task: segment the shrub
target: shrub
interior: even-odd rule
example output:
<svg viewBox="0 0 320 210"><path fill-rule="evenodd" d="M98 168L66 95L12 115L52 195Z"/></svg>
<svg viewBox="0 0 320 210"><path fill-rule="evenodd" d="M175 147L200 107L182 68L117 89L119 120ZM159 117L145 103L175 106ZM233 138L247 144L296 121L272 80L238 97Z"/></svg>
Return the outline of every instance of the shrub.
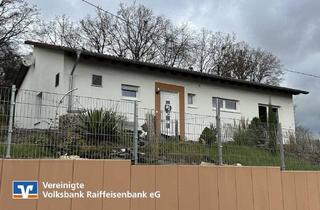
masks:
<svg viewBox="0 0 320 210"><path fill-rule="evenodd" d="M243 119L242 118L238 126L238 127L235 131L233 135L234 140L235 144L240 145L251 145L255 144L253 142L251 133L249 129L248 130L249 125L247 121Z"/></svg>
<svg viewBox="0 0 320 210"><path fill-rule="evenodd" d="M238 128L234 133L234 140L236 144L241 145L252 145L250 146L257 145L264 145L265 143L265 130L259 118L256 117L251 120L250 124L249 124L243 120L240 123Z"/></svg>
<svg viewBox="0 0 320 210"><path fill-rule="evenodd" d="M249 126L249 130L250 129L252 133L252 137L255 145L265 145L266 141L266 132L265 125L263 125L260 119L256 117L254 117L251 122Z"/></svg>
<svg viewBox="0 0 320 210"><path fill-rule="evenodd" d="M215 128L214 128L212 124L211 123L210 128L206 127L205 127L200 136L200 141L204 141L206 143L204 144L210 145L216 142L217 138L217 136L216 138L217 132Z"/></svg>
<svg viewBox="0 0 320 210"><path fill-rule="evenodd" d="M113 110L104 110L100 109L98 110L87 110L86 112L79 114L79 131L81 136L87 140L90 140L93 144L97 143L106 142L110 143L119 141L123 130L124 121L124 117L119 115Z"/></svg>

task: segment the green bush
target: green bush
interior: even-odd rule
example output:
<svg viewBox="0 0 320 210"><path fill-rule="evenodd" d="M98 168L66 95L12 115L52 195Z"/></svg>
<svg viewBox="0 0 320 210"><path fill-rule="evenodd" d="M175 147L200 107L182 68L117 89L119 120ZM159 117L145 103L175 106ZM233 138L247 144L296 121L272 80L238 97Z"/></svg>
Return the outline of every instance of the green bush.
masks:
<svg viewBox="0 0 320 210"><path fill-rule="evenodd" d="M233 135L234 143L238 145L254 145L254 140L253 140L251 131L247 128L249 128L249 126L248 122L243 119L242 119L239 124L237 129L234 131Z"/></svg>
<svg viewBox="0 0 320 210"><path fill-rule="evenodd" d="M210 125L210 128L206 127L205 127L200 136L199 140L204 142L205 144L210 145L216 142L217 139L216 134L217 136L217 132L216 129L212 126L214 125Z"/></svg>
<svg viewBox="0 0 320 210"><path fill-rule="evenodd" d="M265 127L259 118L255 117L254 117L251 122L249 126L249 130L250 129L252 134L251 136L253 139L253 143L256 145L261 145L259 146L265 145L266 141L266 131L267 131Z"/></svg>
<svg viewBox="0 0 320 210"><path fill-rule="evenodd" d="M260 120L260 119L255 117L252 120L249 124L243 120L240 123L237 130L234 133L234 140L235 144L240 145L249 145L251 146L264 145L266 140L265 134L265 130Z"/></svg>
<svg viewBox="0 0 320 210"><path fill-rule="evenodd" d="M112 110L106 110L101 109L97 110L88 110L84 113L79 114L79 132L82 137L87 140L91 141L91 143L96 144L94 143L108 142L110 143L119 141L121 138L121 134L123 131L124 120L125 120L123 116L118 115L116 111Z"/></svg>

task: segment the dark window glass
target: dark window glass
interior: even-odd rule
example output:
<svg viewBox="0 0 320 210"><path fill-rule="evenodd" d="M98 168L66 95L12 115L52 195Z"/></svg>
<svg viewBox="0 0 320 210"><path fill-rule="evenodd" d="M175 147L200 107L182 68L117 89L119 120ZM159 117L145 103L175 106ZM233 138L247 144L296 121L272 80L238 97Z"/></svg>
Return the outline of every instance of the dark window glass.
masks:
<svg viewBox="0 0 320 210"><path fill-rule="evenodd" d="M57 75L56 73L55 80L55 87L59 86L59 76L60 78L59 72Z"/></svg>
<svg viewBox="0 0 320 210"><path fill-rule="evenodd" d="M278 110L278 108L274 107L273 106L272 111L274 113L276 120L275 118L276 122L274 123L279 123Z"/></svg>
<svg viewBox="0 0 320 210"><path fill-rule="evenodd" d="M132 90L122 89L122 96L127 97L136 97L137 95L137 91Z"/></svg>
<svg viewBox="0 0 320 210"><path fill-rule="evenodd" d="M122 84L121 86L122 96L125 97L137 97L138 88L137 86L127 85Z"/></svg>
<svg viewBox="0 0 320 210"><path fill-rule="evenodd" d="M215 97L213 97L212 100L212 104L213 108L216 108L217 107L217 103L215 102L217 102L217 98ZM219 99L219 102L220 108L223 108L223 99Z"/></svg>
<svg viewBox="0 0 320 210"><path fill-rule="evenodd" d="M193 105L195 103L194 99L195 101L195 94L188 93L188 103L189 105Z"/></svg>
<svg viewBox="0 0 320 210"><path fill-rule="evenodd" d="M259 118L262 123L267 123L267 107L265 106L259 106Z"/></svg>
<svg viewBox="0 0 320 210"><path fill-rule="evenodd" d="M225 100L225 108L228 109L232 110L236 110L237 106L236 108L237 102L234 100Z"/></svg>
<svg viewBox="0 0 320 210"><path fill-rule="evenodd" d="M102 76L100 75L92 75L92 85L95 86L102 86Z"/></svg>

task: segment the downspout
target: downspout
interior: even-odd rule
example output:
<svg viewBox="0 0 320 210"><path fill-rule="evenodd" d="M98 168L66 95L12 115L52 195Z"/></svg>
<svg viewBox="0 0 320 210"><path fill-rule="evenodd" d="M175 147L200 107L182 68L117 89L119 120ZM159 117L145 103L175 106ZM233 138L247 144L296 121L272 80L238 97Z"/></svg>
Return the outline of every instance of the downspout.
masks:
<svg viewBox="0 0 320 210"><path fill-rule="evenodd" d="M81 52L82 52L81 50L77 50L76 53L76 59L70 74L69 79L69 91L71 91L69 96L68 105L68 112L71 112L72 110L72 105L73 93L72 89L73 91L73 85L74 87L73 80L74 80L73 76L77 66L78 66L80 60Z"/></svg>

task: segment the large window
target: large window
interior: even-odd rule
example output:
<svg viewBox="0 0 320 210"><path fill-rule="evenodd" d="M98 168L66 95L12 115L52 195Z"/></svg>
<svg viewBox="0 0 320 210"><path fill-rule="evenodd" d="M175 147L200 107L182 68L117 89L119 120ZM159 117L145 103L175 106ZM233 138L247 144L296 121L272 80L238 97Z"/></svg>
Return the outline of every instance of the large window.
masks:
<svg viewBox="0 0 320 210"><path fill-rule="evenodd" d="M123 84L121 87L122 95L124 97L129 97L136 98L137 96L139 86L138 88L138 86L126 85Z"/></svg>
<svg viewBox="0 0 320 210"><path fill-rule="evenodd" d="M278 123L279 121L278 107L274 106L269 107L269 105L259 105L258 108L259 114L259 118L262 123L267 123L271 114L274 115L275 122L273 123ZM269 112L272 111L272 113Z"/></svg>
<svg viewBox="0 0 320 210"><path fill-rule="evenodd" d="M231 110L236 111L237 109L237 102L236 100L226 99L219 98L219 105L221 109ZM212 104L213 108L216 108L217 106L217 99L218 98L214 97L212 99Z"/></svg>
<svg viewBox="0 0 320 210"><path fill-rule="evenodd" d="M196 95L191 93L188 93L188 105L194 105L195 103L195 99Z"/></svg>
<svg viewBox="0 0 320 210"><path fill-rule="evenodd" d="M92 86L94 86L101 87L102 85L102 76L100 75L94 75L93 73L92 78Z"/></svg>

